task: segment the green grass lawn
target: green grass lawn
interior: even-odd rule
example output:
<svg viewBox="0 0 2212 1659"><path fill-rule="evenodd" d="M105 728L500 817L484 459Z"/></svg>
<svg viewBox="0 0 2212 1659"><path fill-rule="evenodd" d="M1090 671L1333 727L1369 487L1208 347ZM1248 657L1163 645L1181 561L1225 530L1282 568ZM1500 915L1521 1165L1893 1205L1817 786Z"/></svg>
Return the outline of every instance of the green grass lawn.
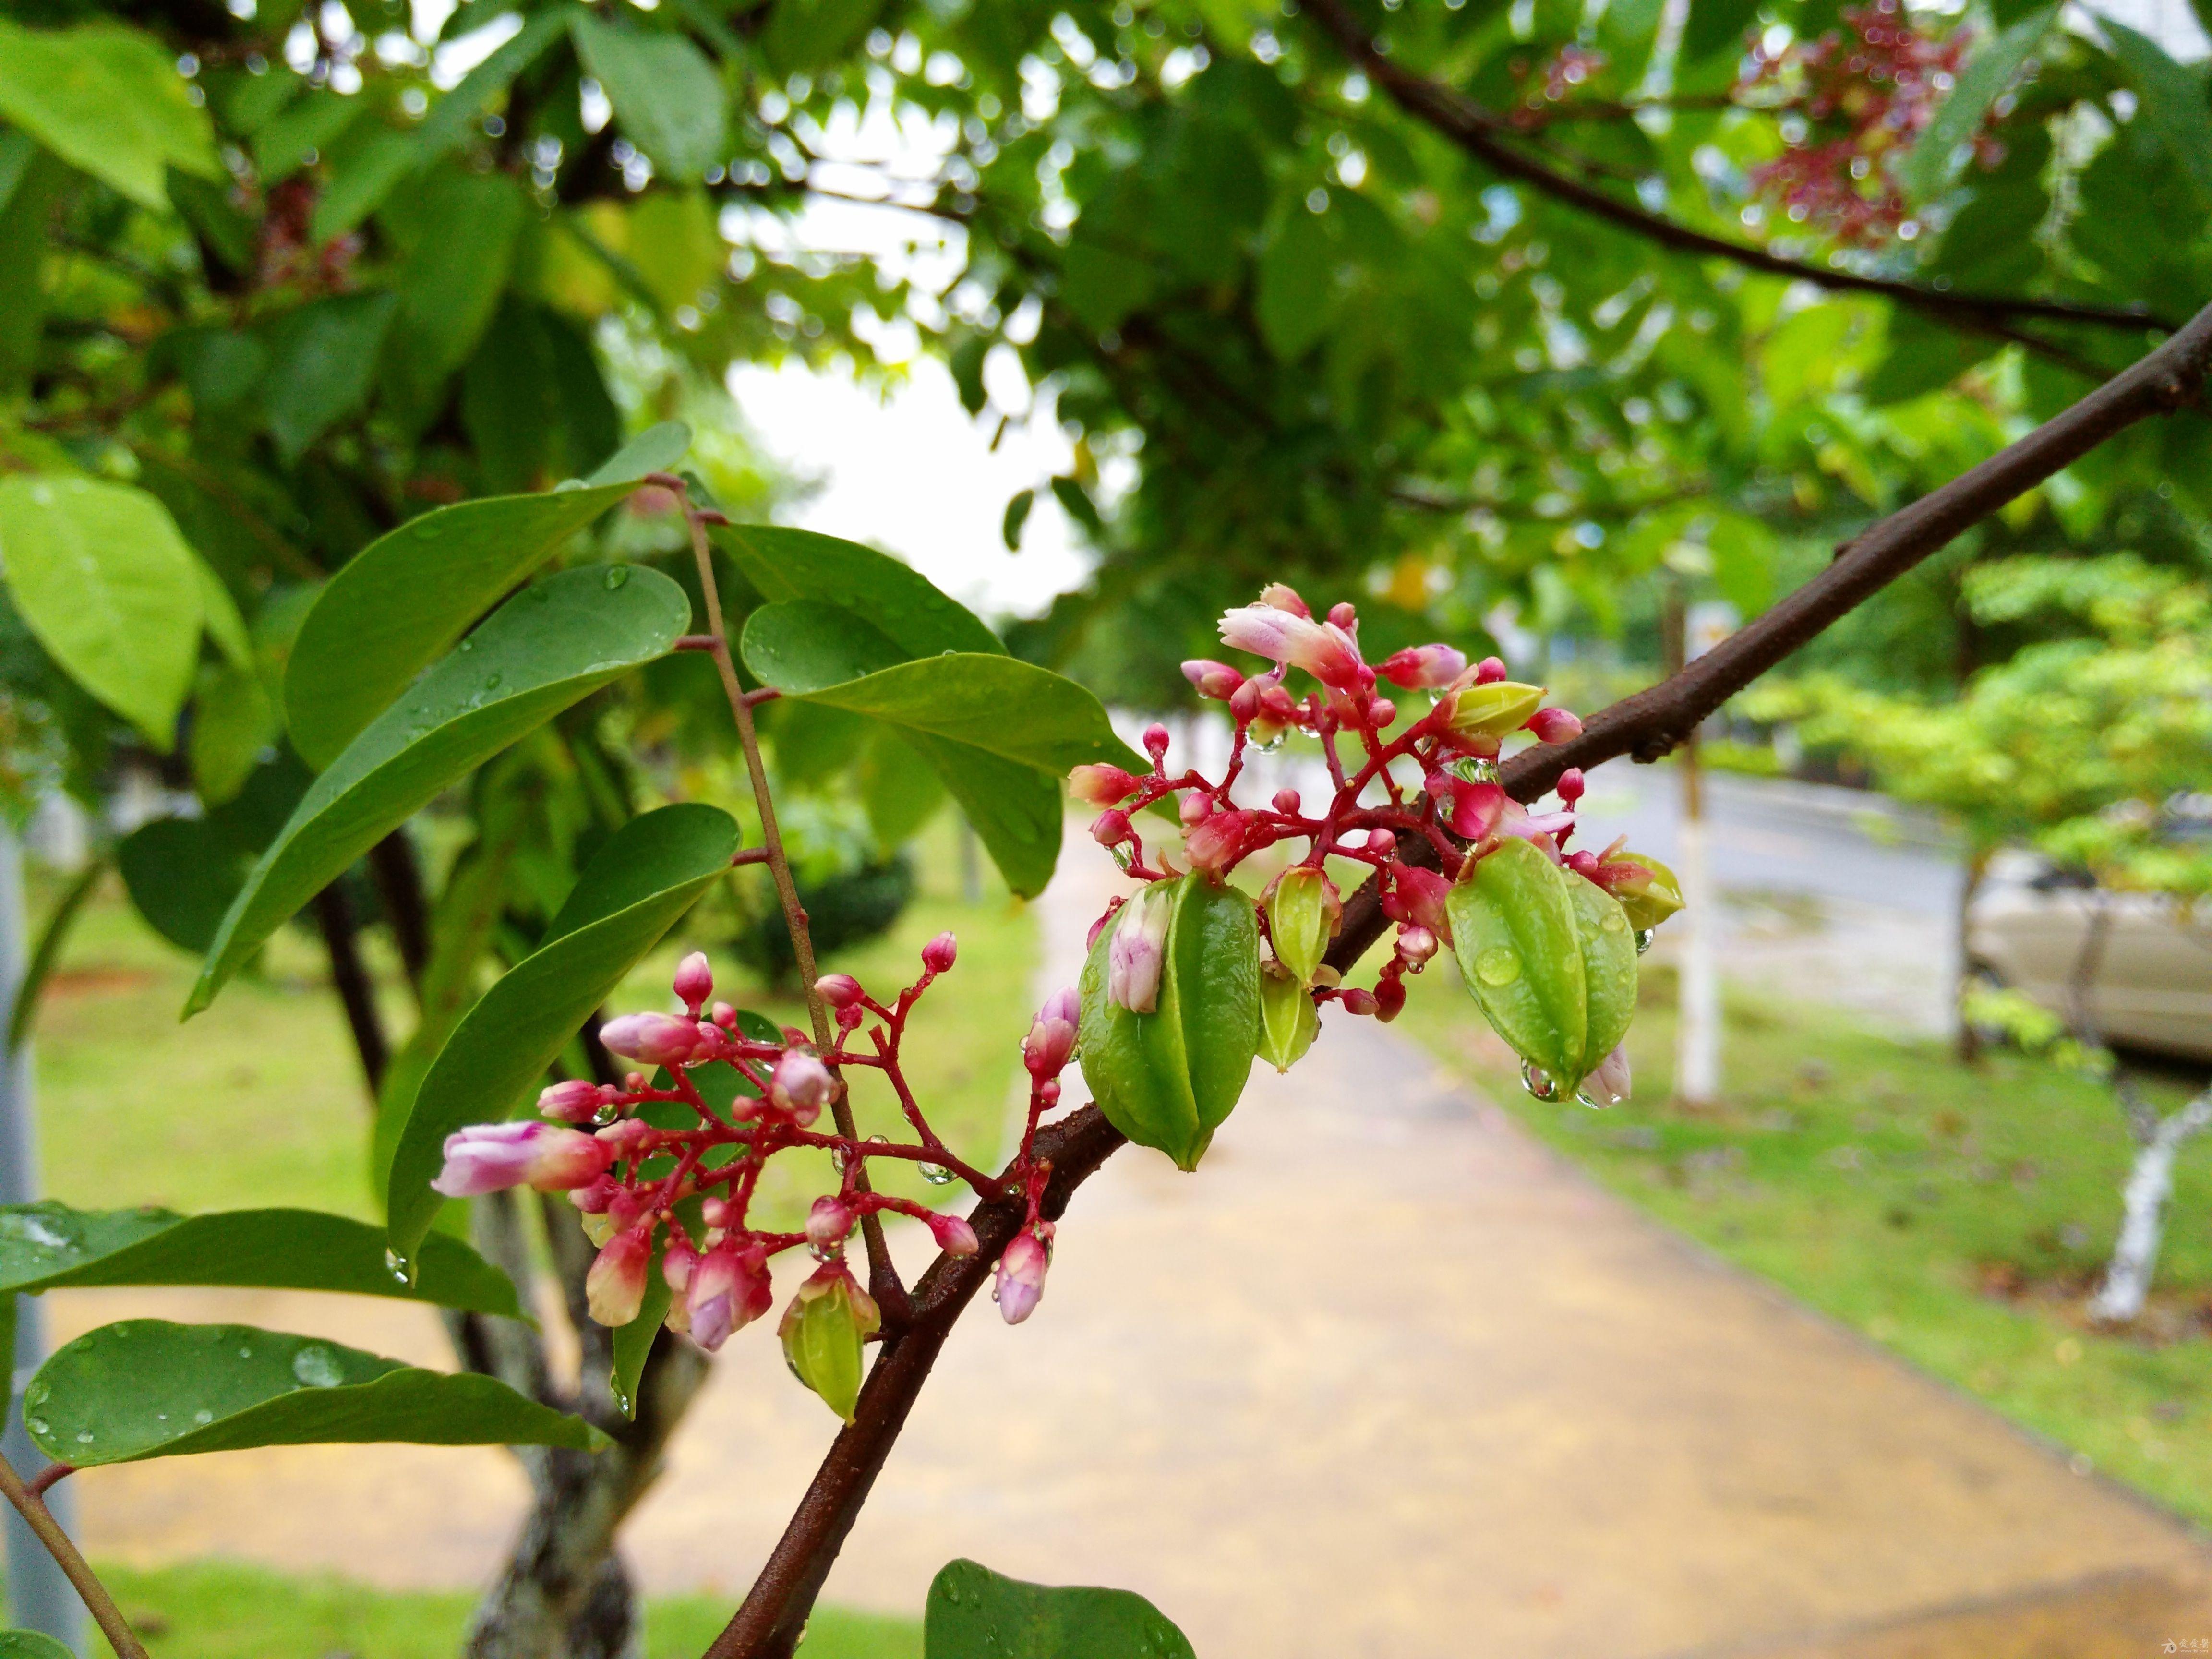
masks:
<svg viewBox="0 0 2212 1659"><path fill-rule="evenodd" d="M1826 1012L1732 996L1729 1008L1723 1105L1693 1116L1669 1106L1674 1022L1671 972L1652 970L1629 1045L1636 1078L1632 1101L1604 1112L1533 1101L1518 1085L1518 1063L1489 1030L1446 959L1419 978L1401 1024L1553 1146L1656 1217L2193 1519L2212 1522L2212 1145L2185 1150L2146 1333L2114 1334L2088 1327L2080 1311L2118 1224L2118 1192L2132 1150L2118 1108L2106 1091L2050 1066L2005 1053L1970 1069L1937 1042L1887 1036ZM2168 1110L2180 1101L2178 1088L2158 1096Z"/></svg>
<svg viewBox="0 0 2212 1659"><path fill-rule="evenodd" d="M149 1571L103 1566L101 1576L155 1659L453 1659L465 1631L474 1598L466 1593L386 1592L333 1577L293 1577L228 1562L200 1562ZM914 1622L824 1608L814 1616L799 1650L807 1659L921 1659L921 1627ZM645 1606L647 1659L697 1659L735 1609L732 1600L691 1595L651 1598Z"/></svg>

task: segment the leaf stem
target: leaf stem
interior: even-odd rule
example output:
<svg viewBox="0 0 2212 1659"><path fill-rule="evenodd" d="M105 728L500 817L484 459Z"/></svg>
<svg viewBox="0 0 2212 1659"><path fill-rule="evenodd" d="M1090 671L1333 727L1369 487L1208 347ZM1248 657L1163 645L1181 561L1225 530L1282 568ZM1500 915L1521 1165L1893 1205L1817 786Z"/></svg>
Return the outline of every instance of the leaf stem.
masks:
<svg viewBox="0 0 2212 1659"><path fill-rule="evenodd" d="M765 854L784 914L817 1049L827 1056L837 1047L825 1006L815 986L818 975L806 914L799 900L780 832L752 714L756 696L746 694L738 679L726 633L707 530L711 516L691 503L684 481L671 474L653 474L644 481L678 493L688 526L712 639L712 652L741 742L755 802L761 818ZM870 1292L883 1308L887 1328L896 1331L911 1318L910 1301L890 1260L878 1218L871 1212L860 1223L870 1266ZM860 1138L842 1072L831 1066L839 1085L830 1108L842 1136L856 1143ZM871 1191L863 1170L855 1184L858 1191Z"/></svg>
<svg viewBox="0 0 2212 1659"><path fill-rule="evenodd" d="M0 1456L0 1488L70 1580L119 1659L149 1659L147 1651L123 1616L114 1601L47 1508L40 1495L28 1487L3 1456Z"/></svg>

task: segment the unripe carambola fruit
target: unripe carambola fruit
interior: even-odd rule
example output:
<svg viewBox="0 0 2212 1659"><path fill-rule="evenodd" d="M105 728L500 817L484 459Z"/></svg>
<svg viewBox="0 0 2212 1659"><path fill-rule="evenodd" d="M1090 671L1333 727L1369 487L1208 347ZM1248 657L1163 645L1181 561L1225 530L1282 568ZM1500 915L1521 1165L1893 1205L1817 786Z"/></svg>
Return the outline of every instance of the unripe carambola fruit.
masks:
<svg viewBox="0 0 2212 1659"><path fill-rule="evenodd" d="M1104 1116L1133 1141L1159 1149L1186 1170L1192 1170L1243 1092L1257 1049L1260 1015L1258 930L1250 899L1232 888L1194 873L1161 885L1158 898L1170 906L1154 1012L1138 1014L1108 1000L1108 957L1115 931L1136 907L1126 905L1094 943L1080 981L1080 1062L1084 1075Z"/></svg>
<svg viewBox="0 0 2212 1659"><path fill-rule="evenodd" d="M1261 1018L1258 1055L1284 1073L1310 1048L1318 1033L1318 1014L1310 993L1297 978L1277 965L1263 969L1260 988Z"/></svg>
<svg viewBox="0 0 2212 1659"><path fill-rule="evenodd" d="M1632 929L1621 905L1595 884L1555 864L1529 841L1513 837L1478 860L1446 898L1455 951L1467 987L1501 1038L1570 1094L1605 1059L1629 1027L1636 1000L1637 959Z"/></svg>
<svg viewBox="0 0 2212 1659"><path fill-rule="evenodd" d="M781 1321L779 1334L788 1367L801 1382L819 1395L842 1419L852 1422L864 1372L863 1342L881 1323L876 1304L852 1279L841 1262L826 1265L802 1284Z"/></svg>
<svg viewBox="0 0 2212 1659"><path fill-rule="evenodd" d="M1522 727L1540 706L1545 688L1509 681L1499 681L1467 687L1455 693L1447 726L1454 734L1465 737L1481 735L1503 737Z"/></svg>
<svg viewBox="0 0 2212 1659"><path fill-rule="evenodd" d="M1310 984L1335 930L1341 907L1325 874L1311 866L1300 865L1283 871L1266 896L1269 931L1277 960L1302 984Z"/></svg>
<svg viewBox="0 0 2212 1659"><path fill-rule="evenodd" d="M1625 850L1615 857L1650 871L1651 875L1613 886L1612 890L1626 913L1631 927L1638 931L1653 929L1686 906L1678 879L1668 866L1645 854Z"/></svg>

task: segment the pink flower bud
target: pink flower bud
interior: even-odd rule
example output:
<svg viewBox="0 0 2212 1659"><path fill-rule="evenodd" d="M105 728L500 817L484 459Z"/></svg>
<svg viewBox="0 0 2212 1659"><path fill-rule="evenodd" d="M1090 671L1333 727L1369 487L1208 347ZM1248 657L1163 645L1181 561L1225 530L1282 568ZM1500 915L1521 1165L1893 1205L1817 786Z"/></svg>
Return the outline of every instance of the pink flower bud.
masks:
<svg viewBox="0 0 2212 1659"><path fill-rule="evenodd" d="M1132 824L1128 815L1118 809L1109 808L1100 815L1091 824L1090 833L1100 845L1110 848L1127 841L1132 833Z"/></svg>
<svg viewBox="0 0 2212 1659"><path fill-rule="evenodd" d="M1311 618L1312 612L1301 596L1286 584L1271 583L1262 589L1257 602L1261 605L1286 611L1300 617Z"/></svg>
<svg viewBox="0 0 2212 1659"><path fill-rule="evenodd" d="M942 974L952 969L957 957L957 939L950 931L937 935L925 945L921 954L922 963L932 974Z"/></svg>
<svg viewBox="0 0 2212 1659"><path fill-rule="evenodd" d="M1092 805L1111 806L1127 799L1139 789L1141 780L1121 768L1106 764L1088 764L1075 767L1069 775L1069 790L1074 799Z"/></svg>
<svg viewBox="0 0 2212 1659"><path fill-rule="evenodd" d="M826 1195L815 1200L811 1207L804 1229L810 1243L820 1249L826 1249L841 1243L851 1231L855 1218L850 1207L837 1197Z"/></svg>
<svg viewBox="0 0 2212 1659"><path fill-rule="evenodd" d="M1182 796L1177 805L1178 817L1186 829L1197 824L1211 815L1214 809L1214 801L1206 793L1194 791Z"/></svg>
<svg viewBox="0 0 2212 1659"><path fill-rule="evenodd" d="M1242 684L1228 700L1232 720L1239 725L1249 725L1261 712L1263 687L1255 681L1248 680Z"/></svg>
<svg viewBox="0 0 2212 1659"><path fill-rule="evenodd" d="M1465 654L1447 645L1435 643L1401 649L1377 665L1379 673L1403 689L1432 689L1448 684L1467 669Z"/></svg>
<svg viewBox="0 0 2212 1659"><path fill-rule="evenodd" d="M651 1252L651 1226L640 1224L616 1234L600 1250L586 1277L586 1292L589 1314L595 1322L607 1328L622 1328L636 1319L641 1304Z"/></svg>
<svg viewBox="0 0 2212 1659"><path fill-rule="evenodd" d="M1445 914L1445 902L1451 890L1451 883L1440 873L1395 863L1390 868L1395 887L1394 896L1405 913L1400 919L1423 927L1447 940L1451 934Z"/></svg>
<svg viewBox="0 0 2212 1659"><path fill-rule="evenodd" d="M1035 1096L1041 1109L1048 1110L1058 1103L1061 1097L1061 1086L1056 1079L1048 1079L1036 1085Z"/></svg>
<svg viewBox="0 0 2212 1659"><path fill-rule="evenodd" d="M615 1198L624 1189L611 1176L603 1175L569 1192L569 1201L584 1215L599 1215L608 1212Z"/></svg>
<svg viewBox="0 0 2212 1659"><path fill-rule="evenodd" d="M1377 1012L1379 1006L1376 996L1367 990L1353 988L1344 991L1340 997L1340 1004L1347 1012L1359 1016L1372 1016Z"/></svg>
<svg viewBox="0 0 2212 1659"><path fill-rule="evenodd" d="M1154 722L1147 726L1142 735L1142 746L1158 766L1163 761L1170 744L1170 734L1164 724Z"/></svg>
<svg viewBox="0 0 2212 1659"><path fill-rule="evenodd" d="M1187 832L1184 851L1194 868L1218 877L1241 859L1255 815L1242 810L1216 811Z"/></svg>
<svg viewBox="0 0 2212 1659"><path fill-rule="evenodd" d="M1475 684L1485 684L1504 681L1509 676L1508 665L1499 657L1489 656L1481 660L1477 670Z"/></svg>
<svg viewBox="0 0 2212 1659"><path fill-rule="evenodd" d="M863 987L852 975L842 973L833 973L819 977L815 985L816 993L828 1006L841 1011L857 1005L864 996Z"/></svg>
<svg viewBox="0 0 2212 1659"><path fill-rule="evenodd" d="M1372 996L1373 1013L1382 1024L1393 1021L1403 1009L1407 998L1407 992L1402 979L1394 975L1387 975L1378 981Z"/></svg>
<svg viewBox="0 0 2212 1659"><path fill-rule="evenodd" d="M1146 886L1124 906L1109 946L1107 990L1109 1002L1139 1014L1156 1012L1158 988L1164 958L1164 938L1170 915L1171 897L1156 883Z"/></svg>
<svg viewBox="0 0 2212 1659"><path fill-rule="evenodd" d="M1079 1014L1079 996L1075 988L1066 988L1054 994L1043 1003L1023 1045L1024 1065L1034 1079L1055 1077L1066 1065L1075 1045Z"/></svg>
<svg viewBox="0 0 2212 1659"><path fill-rule="evenodd" d="M714 988L714 980L708 959L703 952L694 951L684 957L677 969L673 981L674 993L696 1018L711 997Z"/></svg>
<svg viewBox="0 0 2212 1659"><path fill-rule="evenodd" d="M1388 698L1374 698L1369 707L1369 718L1374 730L1382 730L1389 726L1396 717L1396 704Z"/></svg>
<svg viewBox="0 0 2212 1659"><path fill-rule="evenodd" d="M790 1114L801 1127L812 1124L836 1094L836 1080L823 1062L811 1054L798 1049L786 1049L770 1075L769 1097L773 1104Z"/></svg>
<svg viewBox="0 0 2212 1659"><path fill-rule="evenodd" d="M690 1276L687 1301L692 1340L710 1352L719 1349L732 1334L767 1312L773 1304L773 1286L765 1267L765 1256L758 1244L743 1245L731 1238L708 1251Z"/></svg>
<svg viewBox="0 0 2212 1659"><path fill-rule="evenodd" d="M1395 851L1396 838L1395 833L1386 828L1377 828L1368 830L1364 844L1366 850L1387 856Z"/></svg>
<svg viewBox="0 0 2212 1659"><path fill-rule="evenodd" d="M1117 896L1109 901L1106 908L1091 926L1086 933L1085 949L1086 954L1096 944L1098 938L1126 902L1122 897Z"/></svg>
<svg viewBox="0 0 2212 1659"><path fill-rule="evenodd" d="M656 1132L652 1125L639 1118L625 1118L599 1130L595 1137L601 1145L608 1148L612 1158L628 1160L636 1158L641 1144L652 1137Z"/></svg>
<svg viewBox="0 0 2212 1659"><path fill-rule="evenodd" d="M1203 697L1222 700L1229 699L1244 683L1244 676L1231 665L1212 659L1195 659L1184 661L1181 665L1182 672Z"/></svg>
<svg viewBox="0 0 2212 1659"><path fill-rule="evenodd" d="M1631 1091L1631 1067L1624 1046L1617 1045L1601 1062L1591 1079L1596 1097L1605 1104L1615 1104L1629 1099Z"/></svg>
<svg viewBox="0 0 2212 1659"><path fill-rule="evenodd" d="M1570 768L1562 773L1555 786L1556 792L1563 804L1571 810L1575 807L1586 791L1586 778L1581 768Z"/></svg>
<svg viewBox="0 0 2212 1659"><path fill-rule="evenodd" d="M664 1280L679 1304L684 1300L691 1278L701 1258L699 1254L679 1230L675 1231L665 1247L662 1263L662 1273Z"/></svg>
<svg viewBox="0 0 2212 1659"><path fill-rule="evenodd" d="M1435 933L1414 922L1401 927L1396 947L1397 954L1411 966L1420 967L1433 958L1441 945Z"/></svg>
<svg viewBox="0 0 2212 1659"><path fill-rule="evenodd" d="M588 1186L605 1172L613 1156L590 1134L534 1121L473 1126L454 1133L445 1139L443 1168L430 1185L445 1197L470 1197L526 1184L544 1192L570 1189Z"/></svg>
<svg viewBox="0 0 2212 1659"><path fill-rule="evenodd" d="M543 1089L538 1101L538 1110L547 1118L572 1124L586 1122L597 1114L601 1103L599 1086L585 1080L571 1079Z"/></svg>
<svg viewBox="0 0 2212 1659"><path fill-rule="evenodd" d="M933 1213L927 1224L939 1247L949 1255L968 1256L975 1255L981 1246L970 1223L957 1216Z"/></svg>
<svg viewBox="0 0 2212 1659"><path fill-rule="evenodd" d="M1333 605L1328 614L1328 623L1348 632L1357 627L1357 609L1351 602L1344 601Z"/></svg>
<svg viewBox="0 0 2212 1659"><path fill-rule="evenodd" d="M1301 793L1294 788L1286 787L1278 791L1272 799L1271 805L1275 811L1285 816L1296 816L1299 814L1302 804Z"/></svg>
<svg viewBox="0 0 2212 1659"><path fill-rule="evenodd" d="M687 1062L701 1046L700 1030L696 1022L660 1013L638 1013L617 1017L600 1027L599 1040L610 1053L652 1065L668 1066Z"/></svg>
<svg viewBox="0 0 2212 1659"><path fill-rule="evenodd" d="M1036 1236L1037 1230L1024 1229L1009 1243L998 1264L994 1292L1003 1319L1011 1325L1022 1323L1033 1312L1039 1301L1049 1261L1049 1251L1045 1242Z"/></svg>
<svg viewBox="0 0 2212 1659"><path fill-rule="evenodd" d="M1583 729L1579 719L1568 710L1556 707L1540 709L1527 721L1527 727L1541 741L1547 744L1564 743L1579 736Z"/></svg>

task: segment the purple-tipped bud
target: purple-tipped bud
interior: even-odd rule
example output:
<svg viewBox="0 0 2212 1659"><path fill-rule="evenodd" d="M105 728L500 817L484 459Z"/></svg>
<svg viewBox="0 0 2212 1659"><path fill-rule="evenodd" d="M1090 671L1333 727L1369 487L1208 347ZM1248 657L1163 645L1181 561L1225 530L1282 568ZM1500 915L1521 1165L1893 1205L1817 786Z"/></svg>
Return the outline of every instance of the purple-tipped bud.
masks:
<svg viewBox="0 0 2212 1659"><path fill-rule="evenodd" d="M1100 763L1077 766L1069 774L1069 791L1075 799L1092 805L1111 806L1127 799L1141 787L1141 779L1116 766Z"/></svg>
<svg viewBox="0 0 2212 1659"><path fill-rule="evenodd" d="M1099 936L1110 923L1126 902L1119 896L1111 900L1103 912L1095 920L1087 931L1085 948L1086 954L1095 945Z"/></svg>
<svg viewBox="0 0 2212 1659"><path fill-rule="evenodd" d="M611 1157L618 1159L629 1160L638 1157L641 1145L653 1137L656 1132L652 1125L641 1119L633 1117L623 1119L596 1132L595 1139L610 1150Z"/></svg>
<svg viewBox="0 0 2212 1659"><path fill-rule="evenodd" d="M1157 766L1163 762L1170 746L1170 735L1164 725L1156 721L1147 726L1142 735L1143 747Z"/></svg>
<svg viewBox="0 0 2212 1659"><path fill-rule="evenodd" d="M1527 721L1527 728L1545 744L1556 744L1566 742L1580 735L1583 730L1582 723L1577 716L1566 709L1554 707L1540 709Z"/></svg>
<svg viewBox="0 0 2212 1659"><path fill-rule="evenodd" d="M1010 1325L1022 1323L1032 1313L1039 1302L1049 1262L1049 1249L1033 1230L1024 1229L1009 1243L998 1265L994 1293L1003 1318Z"/></svg>
<svg viewBox="0 0 2212 1659"><path fill-rule="evenodd" d="M829 1007L842 1011L859 1004L864 994L863 988L853 975L842 973L831 973L817 979L814 989Z"/></svg>
<svg viewBox="0 0 2212 1659"><path fill-rule="evenodd" d="M617 1196L623 1191L622 1184L608 1175L603 1175L570 1191L569 1200L584 1216L603 1215L610 1210Z"/></svg>
<svg viewBox="0 0 2212 1659"><path fill-rule="evenodd" d="M1247 680L1229 698L1230 711L1233 720L1239 725L1246 725L1257 718L1261 710L1264 689L1258 682Z"/></svg>
<svg viewBox="0 0 2212 1659"><path fill-rule="evenodd" d="M1377 665L1380 674L1404 690L1432 689L1449 684L1467 669L1467 659L1464 653L1445 644L1435 643L1401 649Z"/></svg>
<svg viewBox="0 0 2212 1659"><path fill-rule="evenodd" d="M937 935L926 945L921 953L922 964L933 974L942 974L952 969L957 957L957 943L955 935L949 931Z"/></svg>
<svg viewBox="0 0 2212 1659"><path fill-rule="evenodd" d="M686 1297L692 1340L709 1352L719 1349L734 1332L768 1311L773 1304L773 1288L765 1267L765 1255L757 1244L741 1246L733 1239L717 1245L703 1255L690 1277Z"/></svg>
<svg viewBox="0 0 2212 1659"><path fill-rule="evenodd" d="M595 1322L607 1328L619 1328L636 1320L641 1305L651 1253L651 1226L635 1225L616 1234L601 1249L586 1276L586 1291L589 1314Z"/></svg>
<svg viewBox="0 0 2212 1659"><path fill-rule="evenodd" d="M617 1017L604 1024L599 1032L601 1043L611 1054L656 1066L678 1065L689 1060L702 1044L699 1027L696 1022L660 1013L638 1013Z"/></svg>
<svg viewBox="0 0 2212 1659"><path fill-rule="evenodd" d="M1417 923L1401 927L1397 943L1397 954L1412 966L1419 967L1433 958L1440 946L1440 941L1432 931Z"/></svg>
<svg viewBox="0 0 2212 1659"><path fill-rule="evenodd" d="M779 1059L770 1078L769 1097L773 1104L789 1113L802 1127L811 1124L835 1096L836 1082L826 1066L812 1054L788 1048Z"/></svg>
<svg viewBox="0 0 2212 1659"><path fill-rule="evenodd" d="M1213 659L1196 659L1184 661L1181 665L1182 672L1203 697L1222 700L1230 699L1244 683L1244 676L1233 666Z"/></svg>
<svg viewBox="0 0 2212 1659"><path fill-rule="evenodd" d="M1132 833L1132 823L1127 814L1117 809L1110 808L1100 814L1091 825L1090 833L1100 845L1109 848L1118 845L1127 840Z"/></svg>
<svg viewBox="0 0 2212 1659"><path fill-rule="evenodd" d="M1617 1104L1628 1099L1631 1092L1631 1066L1624 1046L1617 1045L1601 1063L1590 1080L1599 1098L1604 1104Z"/></svg>
<svg viewBox="0 0 2212 1659"><path fill-rule="evenodd" d="M1178 817L1186 829L1196 825L1214 811L1214 803L1212 797L1202 792L1194 791L1182 796L1177 802Z"/></svg>
<svg viewBox="0 0 2212 1659"><path fill-rule="evenodd" d="M938 1246L948 1255L963 1257L975 1255L980 1247L977 1237L971 1225L963 1218L948 1214L934 1213L929 1218L927 1224Z"/></svg>
<svg viewBox="0 0 2212 1659"><path fill-rule="evenodd" d="M819 1249L827 1249L842 1243L851 1231L854 1220L852 1209L837 1196L826 1195L815 1200L811 1207L804 1229L810 1243Z"/></svg>
<svg viewBox="0 0 2212 1659"><path fill-rule="evenodd" d="M444 1144L445 1164L431 1186L446 1197L471 1197L526 1184L545 1192L586 1187L605 1173L613 1155L590 1134L541 1122L522 1121L474 1126L448 1135Z"/></svg>
<svg viewBox="0 0 2212 1659"><path fill-rule="evenodd" d="M543 1116L562 1122L574 1124L588 1121L599 1110L601 1102L599 1086L586 1080L572 1079L550 1086L540 1092L537 1107Z"/></svg>
<svg viewBox="0 0 2212 1659"><path fill-rule="evenodd" d="M1034 1079L1055 1077L1066 1066L1074 1048L1079 1016L1079 995L1074 988L1066 988L1052 994L1041 1007L1022 1047L1024 1066Z"/></svg>
<svg viewBox="0 0 2212 1659"><path fill-rule="evenodd" d="M695 951L686 956L678 965L673 979L674 993L696 1018L712 996L714 980L708 959L703 952Z"/></svg>
<svg viewBox="0 0 2212 1659"><path fill-rule="evenodd" d="M1158 983L1163 963L1164 939L1170 916L1171 897L1157 884L1146 886L1123 907L1109 947L1107 991L1109 1001L1139 1014L1156 1012Z"/></svg>

